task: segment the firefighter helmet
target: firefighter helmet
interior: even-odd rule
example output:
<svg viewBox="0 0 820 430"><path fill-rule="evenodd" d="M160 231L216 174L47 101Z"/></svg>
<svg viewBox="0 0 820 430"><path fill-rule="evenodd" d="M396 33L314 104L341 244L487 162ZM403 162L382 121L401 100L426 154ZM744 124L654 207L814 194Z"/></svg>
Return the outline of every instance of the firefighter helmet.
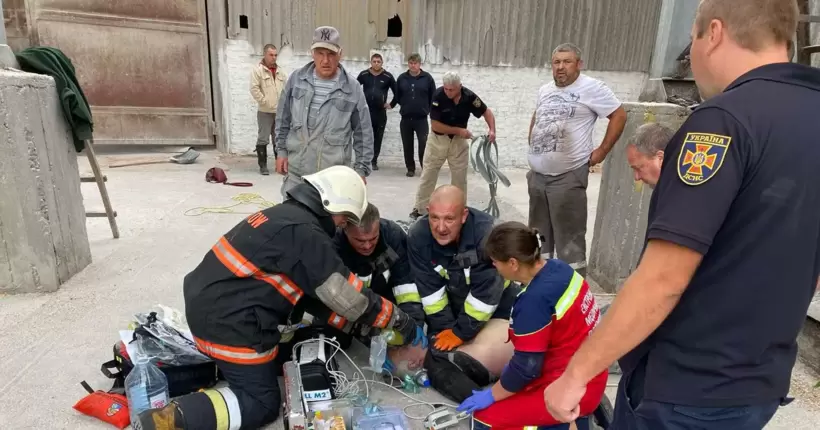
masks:
<svg viewBox="0 0 820 430"><path fill-rule="evenodd" d="M363 215L367 206L367 192L365 183L358 173L350 167L338 165L329 167L313 174L303 176L304 181L314 187L319 193L324 209L331 214L346 215L354 222L358 223Z"/></svg>

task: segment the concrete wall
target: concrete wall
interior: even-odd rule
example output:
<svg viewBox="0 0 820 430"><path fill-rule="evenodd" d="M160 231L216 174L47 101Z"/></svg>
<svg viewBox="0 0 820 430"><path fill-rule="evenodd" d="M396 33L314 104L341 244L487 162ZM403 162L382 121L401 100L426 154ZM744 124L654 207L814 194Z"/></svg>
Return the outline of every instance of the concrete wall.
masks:
<svg viewBox="0 0 820 430"><path fill-rule="evenodd" d="M63 283L91 263L91 254L85 226L85 211L81 192L76 153L62 111L53 79L47 76L0 70L0 120L4 125L0 130L0 240L0 293L41 292L55 291Z"/></svg>
<svg viewBox="0 0 820 430"><path fill-rule="evenodd" d="M665 125L677 130L689 114L689 110L678 105L653 103L628 103L624 105L629 117L624 132L604 163L593 236L589 261L588 275L607 291L613 292L620 288L625 280L637 265L644 243L651 189L639 182L634 182L634 175L626 160L625 147L637 128L644 123L655 122Z"/></svg>
<svg viewBox="0 0 820 430"><path fill-rule="evenodd" d="M501 167L526 167L527 139L529 123L535 106L535 100L539 87L552 79L551 70L547 68L526 68L471 66L453 66L445 65L423 65L422 68L432 74L438 86L442 85L442 74L449 70L457 70L461 75L463 84L477 93L495 113L498 142L502 150L499 155ZM257 133L256 116L256 105L249 93L250 71L262 58L245 40L227 40L225 50L226 76L220 76L223 86L224 108L230 110L225 114L229 121L226 128L229 152L236 154L251 154L254 148ZM588 71L588 75L604 80L622 101L637 101L646 74L639 72L606 72ZM389 112L380 161L382 165L404 166L399 131L399 106ZM398 45L387 45L380 50L385 60L385 68L396 76L406 70L405 54L399 50ZM278 62L286 73L290 73L312 60L307 55L296 55L288 46L279 52ZM343 65L354 75L370 66L368 62L343 60ZM469 127L475 134L487 131L484 120L471 117ZM601 141L609 120L603 119L596 124L595 141Z"/></svg>

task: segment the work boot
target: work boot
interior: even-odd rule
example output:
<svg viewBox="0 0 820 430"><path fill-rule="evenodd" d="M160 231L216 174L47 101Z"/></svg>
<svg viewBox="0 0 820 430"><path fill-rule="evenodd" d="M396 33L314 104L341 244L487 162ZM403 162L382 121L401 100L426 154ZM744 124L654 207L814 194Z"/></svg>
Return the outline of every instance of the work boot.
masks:
<svg viewBox="0 0 820 430"><path fill-rule="evenodd" d="M258 145L256 148L257 157L261 175L269 175L269 171L267 165L267 147L265 146Z"/></svg>
<svg viewBox="0 0 820 430"><path fill-rule="evenodd" d="M138 415L136 423L132 423L134 430L185 430L185 425L183 417L175 402L171 401L168 405L163 408L157 409L150 409L143 412Z"/></svg>

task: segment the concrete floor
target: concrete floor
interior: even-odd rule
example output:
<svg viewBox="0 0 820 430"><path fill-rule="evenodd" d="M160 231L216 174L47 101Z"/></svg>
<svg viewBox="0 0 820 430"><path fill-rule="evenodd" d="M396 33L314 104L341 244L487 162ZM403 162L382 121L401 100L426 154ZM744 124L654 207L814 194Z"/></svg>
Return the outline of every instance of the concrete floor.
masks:
<svg viewBox="0 0 820 430"><path fill-rule="evenodd" d="M90 218L87 222L94 262L53 294L0 296L0 428L25 429L106 429L108 425L75 412L71 406L86 394L79 382L85 380L94 388L107 390L111 384L99 371L100 364L111 359L111 347L118 339L117 330L125 328L136 312L143 312L157 303L183 309L181 278L197 264L219 236L258 207L253 205L238 206L235 213L186 216L185 211L198 207L219 207L235 203L231 198L241 193L255 193L272 202L280 201L280 176L259 176L253 159L220 157L213 153L204 153L194 165L184 166L166 164L110 169L105 167L109 161L120 160L128 156L101 156L113 205L117 211L121 238L114 240L105 218ZM418 178L405 178L403 169L384 167L369 178L370 197L385 217L405 220L412 207ZM820 393L811 388L816 378L798 363L793 375L793 394L799 399L778 413L768 429L815 429L820 420ZM506 172L513 184L511 188L501 188L499 194L502 219L526 221L527 195L524 170ZM205 171L212 166L224 167L231 181L252 181L255 187L241 188L205 183ZM470 179L469 202L482 209L488 201L488 186L475 174ZM588 239L590 244L601 174L590 177L589 196L590 208ZM101 209L100 197L94 184L82 184L87 210ZM377 394L385 403L403 406L412 402L385 388ZM441 399L437 394L429 392L420 397L428 401ZM439 183L447 182L449 173L444 169ZM363 359L367 351L360 350L356 355ZM420 422L412 422L412 428L421 428ZM412 413L423 414L423 408L418 408ZM81 162L83 173L90 170Z"/></svg>

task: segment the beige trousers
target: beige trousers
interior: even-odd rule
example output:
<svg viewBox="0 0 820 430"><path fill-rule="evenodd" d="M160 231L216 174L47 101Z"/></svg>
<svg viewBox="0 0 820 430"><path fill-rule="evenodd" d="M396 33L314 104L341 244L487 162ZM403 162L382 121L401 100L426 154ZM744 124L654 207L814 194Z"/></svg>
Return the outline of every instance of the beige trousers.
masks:
<svg viewBox="0 0 820 430"><path fill-rule="evenodd" d="M430 196L436 187L437 181L441 168L446 160L450 169L451 177L451 184L460 188L467 194L467 170L469 162L469 144L467 140L458 136L451 138L446 135L431 133L424 152L423 163L423 169L414 207L422 214L426 214Z"/></svg>

